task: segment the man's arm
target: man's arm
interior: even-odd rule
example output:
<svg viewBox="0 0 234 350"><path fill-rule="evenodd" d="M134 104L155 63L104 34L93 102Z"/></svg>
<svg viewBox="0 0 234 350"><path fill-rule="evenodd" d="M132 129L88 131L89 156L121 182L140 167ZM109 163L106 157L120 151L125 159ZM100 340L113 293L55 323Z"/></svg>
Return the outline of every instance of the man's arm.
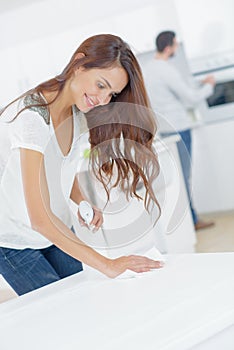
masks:
<svg viewBox="0 0 234 350"><path fill-rule="evenodd" d="M203 85L200 87L195 88L192 87L184 81L184 79L179 72L174 67L170 67L172 68L168 70L167 79L167 84L169 88L177 97L182 103L193 108L198 104L208 97L213 93L213 88L215 84L215 80L204 80Z"/></svg>

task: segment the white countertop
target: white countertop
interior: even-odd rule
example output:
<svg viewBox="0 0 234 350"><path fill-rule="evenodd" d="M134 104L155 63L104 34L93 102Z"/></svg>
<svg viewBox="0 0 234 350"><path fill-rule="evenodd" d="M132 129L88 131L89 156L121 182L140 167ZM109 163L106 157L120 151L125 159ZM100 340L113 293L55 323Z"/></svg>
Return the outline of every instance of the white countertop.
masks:
<svg viewBox="0 0 234 350"><path fill-rule="evenodd" d="M189 349L197 344L234 325L234 253L214 253L210 254L181 254L168 256L165 268L129 279L109 279L98 273L83 272L60 281L23 296L0 305L0 341L1 349L8 350L18 349L31 350L48 349L65 350L90 349L111 350L120 349L135 350L140 349L153 350L180 350Z"/></svg>

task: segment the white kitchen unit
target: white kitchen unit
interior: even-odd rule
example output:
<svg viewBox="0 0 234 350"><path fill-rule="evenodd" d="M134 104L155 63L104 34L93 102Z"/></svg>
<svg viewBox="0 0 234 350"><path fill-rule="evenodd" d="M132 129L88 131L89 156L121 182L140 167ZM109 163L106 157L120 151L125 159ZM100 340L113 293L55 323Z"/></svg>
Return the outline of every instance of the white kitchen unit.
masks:
<svg viewBox="0 0 234 350"><path fill-rule="evenodd" d="M192 174L193 196L195 207L199 213L206 213L230 211L234 211L234 186L233 182L234 174L234 157L233 153L234 145L234 118L225 120L221 118L219 121L209 122L204 121L199 127L193 129L193 169Z"/></svg>
<svg viewBox="0 0 234 350"><path fill-rule="evenodd" d="M199 105L196 113L200 124L193 129L194 154L193 155L193 174L194 202L198 212L203 213L229 211L234 210L234 187L233 183L234 173L234 158L233 154L234 144L234 140L233 136L234 132L234 49L213 55L209 55L190 60L190 67L197 80L202 79L208 74L212 74L217 82L213 94Z"/></svg>
<svg viewBox="0 0 234 350"><path fill-rule="evenodd" d="M86 271L82 272L0 305L0 349L9 350L15 349L34 350L48 349L65 350L111 350L127 349L132 350L214 350L218 349L233 350L234 346L234 276L233 272L234 258L234 253L218 253L206 254L182 254L166 256L166 262L164 268L129 278L120 276L116 279L110 279L94 271Z"/></svg>
<svg viewBox="0 0 234 350"><path fill-rule="evenodd" d="M156 245L161 252L172 253L190 253L195 252L196 237L186 190L177 147L177 143L179 139L179 136L171 136L162 140L162 148L159 152L159 158L161 165L161 170L165 180L165 186L160 189L164 192L164 202L162 206L162 215L158 222L158 233L157 230L157 225L155 231L156 233ZM158 243L157 239L161 236L163 237L164 245L164 250L160 243L162 239Z"/></svg>

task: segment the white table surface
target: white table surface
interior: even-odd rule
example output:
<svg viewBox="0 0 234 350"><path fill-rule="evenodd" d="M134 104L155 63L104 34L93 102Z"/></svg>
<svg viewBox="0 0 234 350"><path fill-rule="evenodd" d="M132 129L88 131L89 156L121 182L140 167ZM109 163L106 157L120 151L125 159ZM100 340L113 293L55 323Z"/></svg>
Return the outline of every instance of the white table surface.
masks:
<svg viewBox="0 0 234 350"><path fill-rule="evenodd" d="M113 350L117 349L130 350L144 349L149 350L181 350L188 349L228 329L234 325L234 253L213 253L209 254L182 254L166 256L165 268L129 279L109 279L102 275L88 270L55 283L13 300L0 305L0 349L5 350L21 349L28 350L55 350L95 350ZM228 343L234 350L234 335L229 333Z"/></svg>

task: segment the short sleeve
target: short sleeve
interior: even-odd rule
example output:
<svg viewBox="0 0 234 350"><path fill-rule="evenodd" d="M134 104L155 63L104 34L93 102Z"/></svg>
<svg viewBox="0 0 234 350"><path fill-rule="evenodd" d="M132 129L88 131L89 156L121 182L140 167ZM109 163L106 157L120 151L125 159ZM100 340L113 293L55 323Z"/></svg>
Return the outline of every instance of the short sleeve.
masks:
<svg viewBox="0 0 234 350"><path fill-rule="evenodd" d="M25 148L33 150L40 152L44 154L50 139L50 127L46 123L43 118L39 113L32 111L27 110L22 112L21 112L11 124L11 149L18 148Z"/></svg>

